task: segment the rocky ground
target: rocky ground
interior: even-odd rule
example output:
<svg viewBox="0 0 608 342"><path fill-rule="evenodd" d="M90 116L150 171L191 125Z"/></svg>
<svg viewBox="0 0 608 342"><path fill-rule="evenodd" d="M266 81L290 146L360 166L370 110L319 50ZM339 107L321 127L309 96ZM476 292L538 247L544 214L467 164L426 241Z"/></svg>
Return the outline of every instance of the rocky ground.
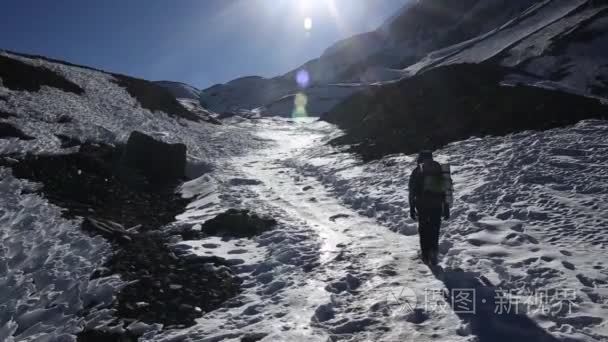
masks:
<svg viewBox="0 0 608 342"><path fill-rule="evenodd" d="M126 326L136 321L152 324L159 323L168 329L189 327L205 312L213 310L238 293L241 281L232 271L223 259L211 256L177 255L167 246L178 237L172 236L160 229L173 221L175 216L183 212L188 202L174 191L175 184L160 186L146 181L145 177L134 180L120 172L120 157L124 147L101 144L82 144L76 152L63 155L44 155L6 156L0 160L0 164L11 168L16 177L42 183L36 190L54 204L64 209L63 216L70 218L83 218L81 228L91 234L101 235L113 244L114 252L104 265L92 274L91 279L117 274L125 281L130 282L118 295L113 305L117 318L116 325ZM275 224L274 220L259 217L246 211L230 210L205 224L201 231L190 230L179 233L185 238L212 235L250 237L269 229ZM79 335L79 341L129 341L137 339L136 333L116 334L109 331L86 330Z"/></svg>

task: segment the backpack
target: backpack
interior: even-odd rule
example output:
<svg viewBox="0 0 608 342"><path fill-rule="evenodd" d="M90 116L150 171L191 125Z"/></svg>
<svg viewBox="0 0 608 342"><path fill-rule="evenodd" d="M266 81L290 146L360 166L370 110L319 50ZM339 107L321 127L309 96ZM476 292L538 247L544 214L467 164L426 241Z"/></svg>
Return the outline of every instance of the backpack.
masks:
<svg viewBox="0 0 608 342"><path fill-rule="evenodd" d="M451 208L453 201L453 183L451 177L450 164L442 165L433 160L427 161L421 164L420 167L422 178L422 192L433 197L445 196L445 200Z"/></svg>

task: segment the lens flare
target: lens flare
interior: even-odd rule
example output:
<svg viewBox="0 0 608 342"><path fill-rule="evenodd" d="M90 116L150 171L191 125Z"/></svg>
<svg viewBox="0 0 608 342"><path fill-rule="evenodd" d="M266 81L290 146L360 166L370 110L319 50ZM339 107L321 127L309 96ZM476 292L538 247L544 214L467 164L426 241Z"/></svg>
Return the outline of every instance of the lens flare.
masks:
<svg viewBox="0 0 608 342"><path fill-rule="evenodd" d="M312 23L312 18L308 17L307 16L304 20L304 28L306 31L310 31L312 29L313 21Z"/></svg>
<svg viewBox="0 0 608 342"><path fill-rule="evenodd" d="M302 69L298 71L296 75L296 81L298 85L302 88L307 88L310 82L310 76L308 72L306 70Z"/></svg>
<svg viewBox="0 0 608 342"><path fill-rule="evenodd" d="M292 117L295 118L302 117L306 117L308 116L306 108L308 103L308 99L306 95L302 93L299 93L295 95L294 102L294 109L292 113Z"/></svg>

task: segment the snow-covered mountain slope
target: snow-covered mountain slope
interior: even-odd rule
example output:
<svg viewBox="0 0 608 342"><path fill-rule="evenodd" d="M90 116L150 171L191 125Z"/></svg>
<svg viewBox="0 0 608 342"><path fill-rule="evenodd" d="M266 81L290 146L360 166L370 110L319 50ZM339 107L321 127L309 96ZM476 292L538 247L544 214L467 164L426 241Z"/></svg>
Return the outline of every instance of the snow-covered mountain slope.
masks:
<svg viewBox="0 0 608 342"><path fill-rule="evenodd" d="M341 41L328 48L321 56L283 75L273 78L250 77L211 87L201 92L201 100L212 110L219 112L264 107L294 96L299 92L305 93L313 110L307 111L312 115L319 115L330 110L350 94L339 94L332 103L323 103L323 97L317 93L332 93L332 83L352 83L362 87L373 83L395 81L438 66L459 63L478 63L489 61L521 70L529 76L519 78L518 82L565 90L576 93L606 96L606 31L606 5L596 1L586 0L518 0L514 1L496 0L470 0L457 2L444 0L422 0L410 3L375 31L358 35ZM295 81L302 69L306 71L310 81L309 89L300 89ZM276 111L272 115L289 116L294 110L288 106L284 110Z"/></svg>
<svg viewBox="0 0 608 342"><path fill-rule="evenodd" d="M205 104L207 108L215 112L221 113L235 111L239 109L252 109L263 106L288 94L297 92L297 85L294 79L284 79L279 77L271 79L267 79L256 76L249 76L236 79L225 84L219 84L201 91L201 102Z"/></svg>
<svg viewBox="0 0 608 342"><path fill-rule="evenodd" d="M72 153L79 148L61 147L66 139L78 145L84 142L114 144L124 142L132 131L139 130L164 141L185 143L188 149L188 170L200 176L200 167L210 169L219 158L241 153L248 147L261 144L239 128L212 124L199 119L199 114L188 111L163 89L149 82L59 62L0 52L0 117L3 129L0 133L0 152L3 164L0 171L0 341L73 341L75 335L85 327L96 327L111 323L113 314L109 307L117 293L126 284L116 276L102 277L92 280L90 275L107 260L111 253L110 244L102 238L83 233L80 229L82 218L67 219L64 211L38 192L42 185L15 178L8 166L27 154L47 154L56 155ZM21 137L10 132L23 132Z"/></svg>
<svg viewBox="0 0 608 342"><path fill-rule="evenodd" d="M206 118L188 110L163 89L146 81L41 59L25 57L8 53L0 53L1 57L19 64L50 71L81 89L81 93L69 92L56 86L43 84L38 85L39 90L32 88L25 89L21 80L25 77L18 72L4 75L0 89L0 109L6 116L4 122L15 125L26 134L37 138L29 141L17 140L3 141L1 152L61 152L60 141L55 135L59 134L81 141L96 141L110 143L125 140L129 133L135 129L161 137L169 142L184 142L192 156L208 159L210 155L218 153L220 146L201 146L193 141L200 141L194 137L197 133L186 134L178 133L185 129L191 129L185 123L200 125L202 130L213 132L218 128L202 121ZM39 80L43 77L36 69L32 69L31 80ZM150 93L151 90L157 90L158 94Z"/></svg>
<svg viewBox="0 0 608 342"><path fill-rule="evenodd" d="M254 111L266 116L299 117L323 115L345 99L360 90L364 89L364 86L357 84L333 84L328 86L311 87L293 94L287 95L262 107L254 109Z"/></svg>
<svg viewBox="0 0 608 342"><path fill-rule="evenodd" d="M165 81L155 81L154 83L163 87L170 91L172 95L178 99L182 99L197 100L200 98L200 90L194 87L184 83L179 82Z"/></svg>
<svg viewBox="0 0 608 342"><path fill-rule="evenodd" d="M442 0L409 1L395 16L390 18L375 31L345 39L328 48L319 59L305 64L300 68L310 70L313 80L323 83L348 82L357 82L372 83L398 79L404 75L389 70L402 69L419 60L430 52L453 44L462 42L500 26L539 0L517 0L513 1L495 0L490 1L484 0L448 1Z"/></svg>
<svg viewBox="0 0 608 342"><path fill-rule="evenodd" d="M430 54L423 60L407 68L408 73L417 73L433 67L458 63L480 63L488 60L524 71L546 84L581 93L608 96L608 89L605 81L608 77L608 52L606 48L608 41L608 4L584 0L562 1L554 1L542 2L516 17L503 26L474 39Z"/></svg>

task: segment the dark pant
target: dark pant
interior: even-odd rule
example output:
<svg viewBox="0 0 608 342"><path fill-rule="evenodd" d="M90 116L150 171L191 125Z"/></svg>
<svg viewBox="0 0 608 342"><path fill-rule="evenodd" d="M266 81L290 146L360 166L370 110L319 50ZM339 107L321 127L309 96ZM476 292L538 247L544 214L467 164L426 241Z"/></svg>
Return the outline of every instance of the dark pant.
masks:
<svg viewBox="0 0 608 342"><path fill-rule="evenodd" d="M433 255L436 257L438 249L439 237L439 233L441 224L442 208L432 207L422 207L417 209L419 225L419 231L422 260L427 260Z"/></svg>

